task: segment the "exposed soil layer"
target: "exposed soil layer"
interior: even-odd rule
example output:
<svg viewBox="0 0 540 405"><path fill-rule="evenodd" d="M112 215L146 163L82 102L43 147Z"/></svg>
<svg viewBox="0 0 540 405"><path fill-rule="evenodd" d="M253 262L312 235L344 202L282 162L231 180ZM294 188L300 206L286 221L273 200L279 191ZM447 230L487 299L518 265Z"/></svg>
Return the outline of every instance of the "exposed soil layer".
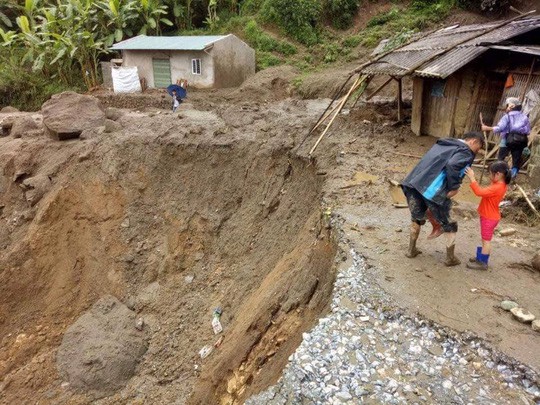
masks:
<svg viewBox="0 0 540 405"><path fill-rule="evenodd" d="M309 328L326 308L334 277L333 267L336 245L320 211L322 179L307 159L289 153L296 132L290 116L309 118L323 105L304 102L263 113L273 117L280 130L270 129L254 107L227 106L222 114L194 110L184 106L183 115L126 113L118 121L124 129L114 133L87 133L85 139L57 143L44 137L0 138L1 185L0 330L1 403L89 403L94 397L70 388L70 381L61 379L56 366L56 352L66 328L105 294L113 295L136 312L149 339L147 351L127 386L97 403L185 403L195 386L192 402L213 403L240 399L275 382L289 355L300 342L302 332ZM223 342L203 361L197 352L205 345L214 345L220 336L214 336L211 325L214 308L222 308Z"/></svg>

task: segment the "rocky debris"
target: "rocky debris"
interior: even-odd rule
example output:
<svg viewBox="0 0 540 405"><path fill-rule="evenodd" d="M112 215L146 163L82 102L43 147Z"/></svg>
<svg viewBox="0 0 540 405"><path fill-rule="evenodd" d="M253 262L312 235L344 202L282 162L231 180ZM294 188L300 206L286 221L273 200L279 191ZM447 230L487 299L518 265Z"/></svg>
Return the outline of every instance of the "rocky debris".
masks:
<svg viewBox="0 0 540 405"><path fill-rule="evenodd" d="M25 116L14 119L10 135L16 138L20 138L31 131L39 130L40 128L33 118L29 116Z"/></svg>
<svg viewBox="0 0 540 405"><path fill-rule="evenodd" d="M26 199L30 205L30 206L34 206L49 190L51 186L51 182L50 178L46 175L36 175L38 176L26 178L22 181L21 186L25 191L24 194Z"/></svg>
<svg viewBox="0 0 540 405"><path fill-rule="evenodd" d="M331 306L331 314L321 319L314 329L303 335L303 342L291 357L282 377L276 385L245 401L249 405L277 405L311 403L342 404L365 403L405 404L410 403L480 403L534 403L532 398L540 398L539 379L535 372L484 345L480 339L468 334L460 334L418 317L412 317L393 307L389 299L366 273L364 260L352 252L355 264L338 274ZM362 322L361 318L369 317L369 321Z"/></svg>
<svg viewBox="0 0 540 405"><path fill-rule="evenodd" d="M533 258L531 263L534 270L539 271L540 273L540 252L538 252Z"/></svg>
<svg viewBox="0 0 540 405"><path fill-rule="evenodd" d="M95 303L92 308L67 329L57 353L57 364L60 375L70 383L69 387L75 391L85 393L95 399L107 396L122 388L134 374L136 366L147 349L147 343L143 333L137 329L136 315L113 296L105 296Z"/></svg>
<svg viewBox="0 0 540 405"><path fill-rule="evenodd" d="M513 301L505 300L500 303L500 307L506 311L510 311L510 310L519 306L519 304Z"/></svg>
<svg viewBox="0 0 540 405"><path fill-rule="evenodd" d="M523 308L519 307L515 307L517 308L513 308L509 311L514 315L514 317L523 323L529 323L533 321L537 317L531 313Z"/></svg>
<svg viewBox="0 0 540 405"><path fill-rule="evenodd" d="M105 114L98 99L92 96L78 94L74 92L64 92L53 96L52 95L51 99L44 103L41 110L43 115L43 123L48 133L53 139L60 140L64 140L78 138L85 129L91 129L103 126L105 125Z"/></svg>
<svg viewBox="0 0 540 405"><path fill-rule="evenodd" d="M122 129L122 125L119 123L115 121L108 119L106 119L105 122L105 133L110 133L119 131Z"/></svg>
<svg viewBox="0 0 540 405"><path fill-rule="evenodd" d="M506 228L508 229L504 229L500 231L499 232L500 236L510 236L516 233L516 229L512 228Z"/></svg>
<svg viewBox="0 0 540 405"><path fill-rule="evenodd" d="M18 112L20 111L16 108L11 106L7 106L0 109L0 113L11 113Z"/></svg>
<svg viewBox="0 0 540 405"><path fill-rule="evenodd" d="M540 332L540 320L534 320L532 323L532 329L535 331Z"/></svg>
<svg viewBox="0 0 540 405"><path fill-rule="evenodd" d="M105 111L105 115L107 119L114 121L116 121L126 114L126 112L120 109L113 107L107 107Z"/></svg>
<svg viewBox="0 0 540 405"><path fill-rule="evenodd" d="M4 136L2 137L8 136L12 133L11 132L14 122L14 117L7 117L0 122L0 136Z"/></svg>

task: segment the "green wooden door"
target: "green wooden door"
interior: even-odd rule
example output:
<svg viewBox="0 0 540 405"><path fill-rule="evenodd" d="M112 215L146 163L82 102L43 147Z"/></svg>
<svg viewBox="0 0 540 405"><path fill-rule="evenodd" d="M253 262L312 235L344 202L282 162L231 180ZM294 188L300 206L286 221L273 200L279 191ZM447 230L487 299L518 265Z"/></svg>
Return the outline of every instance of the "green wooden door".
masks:
<svg viewBox="0 0 540 405"><path fill-rule="evenodd" d="M153 67L154 83L154 87L159 88L165 88L171 84L171 78L170 59L153 59Z"/></svg>

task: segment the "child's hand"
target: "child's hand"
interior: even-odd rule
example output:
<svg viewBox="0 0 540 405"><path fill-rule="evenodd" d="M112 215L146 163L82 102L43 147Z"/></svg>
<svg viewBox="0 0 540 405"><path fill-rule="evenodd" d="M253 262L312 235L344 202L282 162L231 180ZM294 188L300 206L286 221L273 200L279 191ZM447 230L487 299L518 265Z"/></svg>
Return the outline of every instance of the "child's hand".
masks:
<svg viewBox="0 0 540 405"><path fill-rule="evenodd" d="M465 171L465 173L471 181L471 182L476 181L475 176L474 170L470 167L468 167Z"/></svg>

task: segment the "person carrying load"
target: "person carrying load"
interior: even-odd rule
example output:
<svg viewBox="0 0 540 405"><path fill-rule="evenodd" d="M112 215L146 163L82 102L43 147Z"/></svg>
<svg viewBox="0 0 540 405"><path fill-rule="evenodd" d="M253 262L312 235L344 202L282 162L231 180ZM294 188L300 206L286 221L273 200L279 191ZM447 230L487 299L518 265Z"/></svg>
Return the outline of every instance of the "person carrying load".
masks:
<svg viewBox="0 0 540 405"><path fill-rule="evenodd" d="M526 115L521 112L522 106L520 99L513 97L506 98L506 112L499 121L497 125L493 127L482 124L482 131L492 131L496 134L500 134L501 139L498 160L504 161L510 153L512 157L512 164L511 175L514 179L519 172L521 165L521 159L524 151L528 145L528 137L531 131L531 127L529 119Z"/></svg>

